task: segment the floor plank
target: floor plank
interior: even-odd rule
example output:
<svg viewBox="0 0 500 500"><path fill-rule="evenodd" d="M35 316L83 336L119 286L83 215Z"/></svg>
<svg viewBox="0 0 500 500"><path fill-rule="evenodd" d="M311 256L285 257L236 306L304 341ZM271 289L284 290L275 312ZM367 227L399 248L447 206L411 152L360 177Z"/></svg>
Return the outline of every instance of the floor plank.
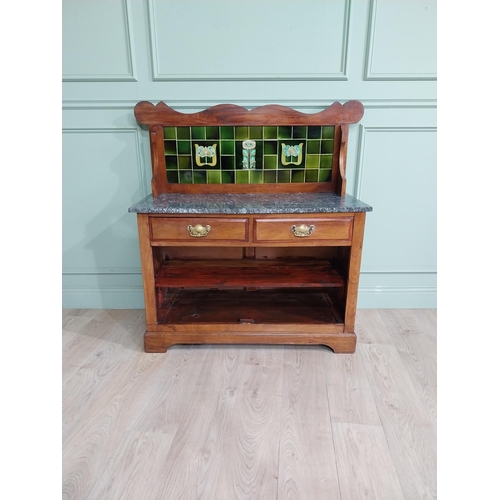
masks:
<svg viewBox="0 0 500 500"><path fill-rule="evenodd" d="M436 434L435 429L404 367L394 346L372 345L359 345L358 349L365 365L378 409L384 431L406 500L429 499L436 499Z"/></svg>
<svg viewBox="0 0 500 500"><path fill-rule="evenodd" d="M63 465L63 499L80 500L86 499L89 492L114 453L130 423L131 415L135 414L131 409L140 407L145 390L157 366L163 361L160 355L139 354L117 375L112 383L106 385L106 389L88 410L81 417L78 425L73 426L72 431L64 436Z"/></svg>
<svg viewBox="0 0 500 500"><path fill-rule="evenodd" d="M151 498L161 499L168 498L173 500L196 499L201 498L209 500L214 499L217 482L223 459L223 450L229 423L232 417L237 392L241 382L241 373L237 365L238 349L234 347L219 346L203 347L207 352L207 357L190 399L185 406L184 417L177 431L171 446L158 488Z"/></svg>
<svg viewBox="0 0 500 500"><path fill-rule="evenodd" d="M336 452L342 500L404 500L404 497L390 451L387 444L384 432L381 426L340 423L333 422L332 426Z"/></svg>
<svg viewBox="0 0 500 500"><path fill-rule="evenodd" d="M237 391L232 419L228 423L228 430L223 450L224 458L218 478L215 499L226 499L243 500L276 498L278 482L278 456L280 428L281 399L283 360L283 347L273 348L259 348L246 351L240 351L243 356L241 369L244 374L241 380L243 385Z"/></svg>
<svg viewBox="0 0 500 500"><path fill-rule="evenodd" d="M405 368L431 421L437 426L437 370L436 339L431 324L424 330L416 319L424 315L414 315L413 311L405 309L399 310L385 310L380 313Z"/></svg>
<svg viewBox="0 0 500 500"><path fill-rule="evenodd" d="M99 474L97 479L85 500L127 500L148 499L153 492L170 447L173 439L172 435L159 432L150 433L131 431L124 434L114 450L109 462Z"/></svg>
<svg viewBox="0 0 500 500"><path fill-rule="evenodd" d="M388 334L386 326L380 316L380 310L374 309L361 309L357 311L356 318L355 330L357 337L358 344L378 344L389 345L392 343L390 335Z"/></svg>
<svg viewBox="0 0 500 500"><path fill-rule="evenodd" d="M107 335L112 331L115 326L115 322L108 312L103 310L98 313L88 321L85 325L79 324L77 334L63 347L62 358L62 374L63 384L67 382L76 372L87 358L89 356L103 345L106 340Z"/></svg>
<svg viewBox="0 0 500 500"><path fill-rule="evenodd" d="M378 411L361 357L356 354L348 354L340 356L332 356L329 351L325 351L322 355L329 405L330 418L332 422L356 423L361 424L381 425Z"/></svg>
<svg viewBox="0 0 500 500"><path fill-rule="evenodd" d="M323 365L321 361L323 347L285 347L284 353L281 437L279 452L278 500L294 500L305 499L326 500L341 499L340 495L332 433Z"/></svg>
<svg viewBox="0 0 500 500"><path fill-rule="evenodd" d="M87 355L87 351L83 348L80 357L81 361L73 365L68 372L73 374L63 385L63 394L62 398L63 406L63 437L84 417L95 400L99 398L102 391L106 391L109 383L114 384L126 365L125 362L142 351L142 341L144 314L125 310L123 311L110 311L108 315L109 321L114 322L114 326L108 330L106 325L106 335L101 340L95 350ZM80 339L80 344L85 343L95 346L93 339ZM75 372L74 368L83 361L81 365Z"/></svg>

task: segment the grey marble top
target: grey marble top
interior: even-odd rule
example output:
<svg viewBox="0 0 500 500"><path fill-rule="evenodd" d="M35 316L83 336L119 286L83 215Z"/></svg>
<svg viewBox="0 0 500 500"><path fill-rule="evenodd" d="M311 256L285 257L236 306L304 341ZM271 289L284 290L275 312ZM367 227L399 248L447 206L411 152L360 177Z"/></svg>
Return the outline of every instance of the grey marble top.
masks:
<svg viewBox="0 0 500 500"><path fill-rule="evenodd" d="M186 214L277 214L300 213L361 212L372 212L372 207L349 195L341 196L329 192L327 193L246 194L163 194L154 199L151 194L127 210L133 213Z"/></svg>

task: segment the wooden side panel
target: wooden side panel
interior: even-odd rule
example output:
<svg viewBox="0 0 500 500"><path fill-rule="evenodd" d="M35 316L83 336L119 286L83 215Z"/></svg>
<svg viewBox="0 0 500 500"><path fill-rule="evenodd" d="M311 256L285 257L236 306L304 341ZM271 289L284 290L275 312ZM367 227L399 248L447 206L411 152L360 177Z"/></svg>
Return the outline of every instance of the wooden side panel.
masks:
<svg viewBox="0 0 500 500"><path fill-rule="evenodd" d="M150 139L152 168L152 179L151 183L152 187L152 193L154 197L157 197L158 195L167 191L166 165L165 161L163 131L162 126L156 125L151 127L150 128Z"/></svg>
<svg viewBox="0 0 500 500"><path fill-rule="evenodd" d="M354 329L357 301L362 250L366 213L357 213L354 217L354 227L350 261L348 274L345 319L345 332L349 332L354 333Z"/></svg>
<svg viewBox="0 0 500 500"><path fill-rule="evenodd" d="M338 166L338 170L331 175L336 175L335 186L336 184L336 192L342 196L345 196L346 190L346 175L347 155L348 133L349 130L347 125L342 125L339 127L340 131L340 142L339 147Z"/></svg>
<svg viewBox="0 0 500 500"><path fill-rule="evenodd" d="M332 167L332 184L333 192L340 195L341 194L342 186L339 182L339 158L341 139L341 126L336 126L334 130L334 145Z"/></svg>
<svg viewBox="0 0 500 500"><path fill-rule="evenodd" d="M153 257L153 249L151 245L149 223L147 214L138 214L137 218L138 226L140 250L142 270L142 274L147 325L155 325L157 322L155 288L154 284L155 268Z"/></svg>

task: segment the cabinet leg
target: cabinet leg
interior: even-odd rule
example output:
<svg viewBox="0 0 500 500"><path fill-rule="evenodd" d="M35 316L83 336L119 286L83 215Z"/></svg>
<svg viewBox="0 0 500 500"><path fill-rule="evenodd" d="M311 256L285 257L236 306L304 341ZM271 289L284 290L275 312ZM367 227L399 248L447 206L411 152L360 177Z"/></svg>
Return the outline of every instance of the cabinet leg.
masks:
<svg viewBox="0 0 500 500"><path fill-rule="evenodd" d="M343 354L347 354L354 353L356 349L356 334L351 335L333 339L323 344L332 349L334 353Z"/></svg>
<svg viewBox="0 0 500 500"><path fill-rule="evenodd" d="M163 336L159 335L155 332L146 331L144 335L144 348L146 353L165 353L170 346L175 344L166 342Z"/></svg>

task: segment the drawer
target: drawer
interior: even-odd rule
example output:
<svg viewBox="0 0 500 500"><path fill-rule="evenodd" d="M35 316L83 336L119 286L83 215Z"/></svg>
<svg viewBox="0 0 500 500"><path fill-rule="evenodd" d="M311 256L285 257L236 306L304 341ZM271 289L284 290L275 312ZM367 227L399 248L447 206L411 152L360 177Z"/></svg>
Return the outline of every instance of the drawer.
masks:
<svg viewBox="0 0 500 500"><path fill-rule="evenodd" d="M211 241L224 242L244 242L248 241L248 219L218 218L193 217L183 218L154 217L150 218L151 238L153 241L188 242L194 244L198 242L201 244Z"/></svg>
<svg viewBox="0 0 500 500"><path fill-rule="evenodd" d="M311 218L307 217L305 218L267 219L256 219L254 227L254 241L257 243L270 243L268 242L300 245L321 244L327 245L333 241L348 243L352 240L352 235L353 217Z"/></svg>

